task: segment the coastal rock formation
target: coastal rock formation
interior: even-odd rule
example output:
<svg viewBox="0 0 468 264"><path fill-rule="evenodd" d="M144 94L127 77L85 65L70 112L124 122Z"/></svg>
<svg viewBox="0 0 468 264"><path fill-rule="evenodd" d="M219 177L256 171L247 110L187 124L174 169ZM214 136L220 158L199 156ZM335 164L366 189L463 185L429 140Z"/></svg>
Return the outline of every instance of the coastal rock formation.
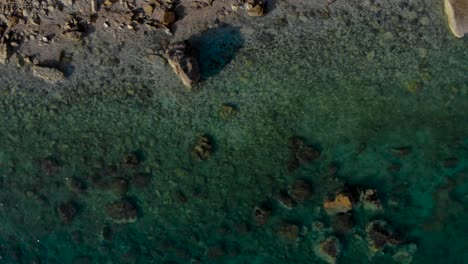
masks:
<svg viewBox="0 0 468 264"><path fill-rule="evenodd" d="M445 13L447 14L449 26L452 32L456 37L461 38L468 32L468 1L464 0L445 0L444 3L445 9Z"/></svg>
<svg viewBox="0 0 468 264"><path fill-rule="evenodd" d="M196 58L195 58L193 50L190 45L188 41L184 41L171 44L168 48L166 54L168 61L174 71L179 77L182 80L183 84L189 88L197 84L200 79L200 72L198 63Z"/></svg>

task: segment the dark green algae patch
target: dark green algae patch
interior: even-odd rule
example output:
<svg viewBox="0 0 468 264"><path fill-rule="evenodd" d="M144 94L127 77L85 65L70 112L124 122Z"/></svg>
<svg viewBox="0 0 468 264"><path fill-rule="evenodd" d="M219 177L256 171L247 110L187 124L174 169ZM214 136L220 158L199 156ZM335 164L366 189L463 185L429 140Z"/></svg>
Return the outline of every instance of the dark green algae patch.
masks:
<svg viewBox="0 0 468 264"><path fill-rule="evenodd" d="M108 68L97 68L92 78L74 79L54 87L25 77L20 79L2 74L0 129L0 256L5 263L198 263L323 263L318 245L332 236L339 241L337 263L402 263L412 259L412 263L466 263L468 171L468 86L466 75L468 57L466 39L456 40L448 34L441 18L434 27L407 26L394 29L384 24L378 30L369 28L366 15L348 14L346 18L357 24L346 28L346 21L332 21L333 29L316 32L306 27L284 34L259 35L255 41L245 42L232 59L217 75L207 78L192 92L186 91L167 67L161 69L150 79L143 68L122 66L123 74L112 75ZM335 217L326 213L323 202L346 190L353 201L352 220L338 227ZM367 189L376 189L382 210L366 211L358 192ZM394 233L369 235L369 223L383 219ZM369 238L378 236L386 241L382 248L373 252ZM226 120L219 111L225 105L235 105L235 114ZM294 136L303 139L302 148L290 148ZM202 159L193 156L194 147L201 142ZM288 169L291 161L297 162L294 170ZM154 81L160 76L165 76L162 82ZM199 141L206 134L210 140ZM293 198L288 209L288 196Z"/></svg>

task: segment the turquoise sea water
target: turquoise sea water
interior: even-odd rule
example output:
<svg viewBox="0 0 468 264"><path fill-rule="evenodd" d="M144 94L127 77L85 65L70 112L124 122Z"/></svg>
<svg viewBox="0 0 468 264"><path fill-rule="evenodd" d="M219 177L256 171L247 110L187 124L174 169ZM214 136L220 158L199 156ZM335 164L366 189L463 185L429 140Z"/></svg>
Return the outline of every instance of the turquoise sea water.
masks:
<svg viewBox="0 0 468 264"><path fill-rule="evenodd" d="M100 65L57 86L51 86L36 80L24 73L2 68L0 110L0 256L3 263L190 263L197 260L201 263L322 263L313 248L322 238L335 235L330 218L321 207L325 198L345 185L378 190L383 211L371 213L357 207L352 212L356 225L348 235L337 235L343 249L337 263L395 263L394 253L411 244L416 245L412 263L467 263L468 139L468 41L451 37L446 26L441 4L431 4L417 11L418 17L428 17L430 25L391 11L377 13L356 8L355 12L335 11L329 20L310 10L307 21L290 17L270 19L270 30L246 33L244 28L233 28L192 40L195 46L213 48L213 53L201 51L204 81L190 92L185 89L167 65L145 65L133 60L115 65ZM404 237L402 245L386 247L371 258L364 226L375 218L385 220ZM288 140L297 135L320 151L320 157L290 173L287 166L291 156ZM312 198L288 210L278 204L276 196L299 178L312 184ZM128 224L113 223L105 207L123 197L138 208L138 221ZM192 149L201 135L209 135L213 145L212 155L203 162L193 158ZM268 203L272 214L264 226L256 226L252 213L255 207ZM282 223L293 223L301 229L297 241L286 240L278 231ZM68 224L59 213L60 205L70 201L78 212ZM102 48L88 51L95 56L103 57L114 48L91 36L91 44ZM236 111L227 121L219 115L223 105L233 106ZM149 184L138 184L138 174L150 176ZM130 189L115 184L116 177L128 183ZM409 151L406 155L397 155L399 147ZM149 43L160 36L156 35L143 39ZM330 164L336 164L336 174L330 173ZM220 60L220 50L230 53ZM127 162L134 152L137 162ZM123 48L134 49L132 42Z"/></svg>

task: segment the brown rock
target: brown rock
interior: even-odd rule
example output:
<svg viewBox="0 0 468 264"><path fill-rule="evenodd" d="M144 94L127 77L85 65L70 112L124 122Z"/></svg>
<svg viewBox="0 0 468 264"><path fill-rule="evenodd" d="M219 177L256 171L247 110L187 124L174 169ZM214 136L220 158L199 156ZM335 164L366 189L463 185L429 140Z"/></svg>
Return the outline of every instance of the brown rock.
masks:
<svg viewBox="0 0 468 264"><path fill-rule="evenodd" d="M173 24L176 20L176 16L174 12L170 11L164 11L164 12L161 23L166 26Z"/></svg>
<svg viewBox="0 0 468 264"><path fill-rule="evenodd" d="M169 63L175 72L180 78L186 87L190 88L194 85L197 84L200 79L200 72L199 68L198 63L194 55L194 52L191 47L188 41L184 41L171 44L168 48L166 55Z"/></svg>
<svg viewBox="0 0 468 264"><path fill-rule="evenodd" d="M353 207L352 201L351 197L347 194L343 193L339 193L334 199L335 200L328 200L324 202L323 206L326 212L330 215L334 215L340 213L345 213L351 211Z"/></svg>

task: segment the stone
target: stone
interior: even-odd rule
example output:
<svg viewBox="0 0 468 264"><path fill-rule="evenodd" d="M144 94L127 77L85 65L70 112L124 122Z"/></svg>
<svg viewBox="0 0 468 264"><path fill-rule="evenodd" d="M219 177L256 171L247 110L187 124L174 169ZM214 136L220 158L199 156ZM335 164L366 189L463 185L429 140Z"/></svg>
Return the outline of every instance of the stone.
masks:
<svg viewBox="0 0 468 264"><path fill-rule="evenodd" d="M176 16L174 12L170 11L165 11L163 15L161 23L166 26L173 24L176 20Z"/></svg>
<svg viewBox="0 0 468 264"><path fill-rule="evenodd" d="M340 193L333 199L335 200L328 200L324 202L323 206L328 215L335 215L339 213L345 213L351 211L353 208L352 200L350 196L349 195L344 193Z"/></svg>
<svg viewBox="0 0 468 264"><path fill-rule="evenodd" d="M448 18L448 23L451 31L456 37L461 38L468 32L468 1L464 0L445 0L444 2L445 12Z"/></svg>
<svg viewBox="0 0 468 264"><path fill-rule="evenodd" d="M198 63L193 51L188 41L184 41L171 44L167 49L166 56L170 65L186 87L191 88L199 82L200 78L200 71Z"/></svg>
<svg viewBox="0 0 468 264"><path fill-rule="evenodd" d="M339 241L336 237L329 237L325 239L318 242L314 247L314 251L317 256L321 259L327 263L332 264L336 263L337 259L341 252L341 245Z"/></svg>
<svg viewBox="0 0 468 264"><path fill-rule="evenodd" d="M372 189L366 189L360 193L360 201L362 205L363 209L370 211L377 211L382 209L382 205L378 197L377 192L376 190Z"/></svg>
<svg viewBox="0 0 468 264"><path fill-rule="evenodd" d="M49 67L38 66L34 66L33 65L32 70L34 76L40 78L49 83L55 84L56 83L65 79L64 73L57 69Z"/></svg>
<svg viewBox="0 0 468 264"><path fill-rule="evenodd" d="M133 176L133 180L132 182L136 187L141 188L147 187L150 184L151 180L151 175L147 173L138 173Z"/></svg>
<svg viewBox="0 0 468 264"><path fill-rule="evenodd" d="M106 206L105 210L109 218L115 222L120 224L125 223L132 223L136 222L137 218L137 209L135 205L130 201L125 198L118 201L114 202L111 203Z"/></svg>
<svg viewBox="0 0 468 264"><path fill-rule="evenodd" d="M288 193L292 199L296 202L303 202L309 199L312 195L312 188L310 184L306 181L305 180L297 179L289 188L289 189Z"/></svg>
<svg viewBox="0 0 468 264"><path fill-rule="evenodd" d="M192 155L193 157L201 161L209 159L213 150L212 141L208 135L203 135L198 138L194 147L193 146Z"/></svg>
<svg viewBox="0 0 468 264"><path fill-rule="evenodd" d="M395 233L384 220L375 220L368 223L365 228L367 235L367 239L369 246L370 251L375 252L383 249L387 244L391 244L395 245L397 244L401 244L402 242Z"/></svg>

